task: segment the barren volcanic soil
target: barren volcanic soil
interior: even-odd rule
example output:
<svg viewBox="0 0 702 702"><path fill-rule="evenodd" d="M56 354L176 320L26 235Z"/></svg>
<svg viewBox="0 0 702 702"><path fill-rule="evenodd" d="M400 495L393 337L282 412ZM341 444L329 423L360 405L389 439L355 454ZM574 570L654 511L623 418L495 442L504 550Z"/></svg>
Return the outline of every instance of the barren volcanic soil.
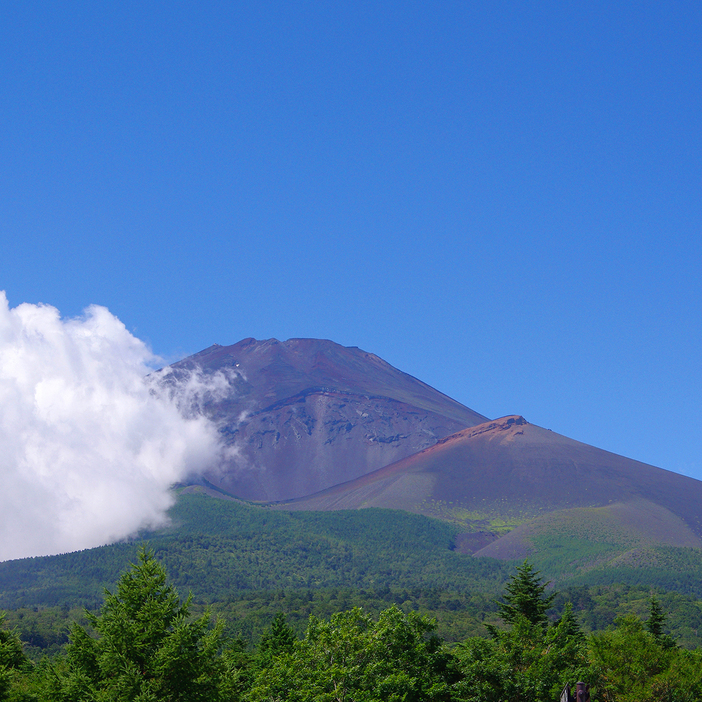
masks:
<svg viewBox="0 0 702 702"><path fill-rule="evenodd" d="M628 511L651 510L645 505L656 505L682 520L680 533L685 532L682 545L692 545L689 534L702 535L702 482L614 454L576 441L529 423L523 417L510 416L463 430L441 440L435 445L357 479L284 505L285 509L326 510L377 507L401 509L465 523L474 533L463 538L468 542L474 541L477 548L484 547L490 525L498 519L517 525L555 511L586 507L603 507L616 504L629 505ZM651 517L642 514L641 519L650 521Z"/></svg>
<svg viewBox="0 0 702 702"><path fill-rule="evenodd" d="M300 497L349 480L432 446L436 441L459 430L482 423L486 418L375 356L355 347L344 347L328 340L292 339L287 341L246 339L229 347L216 345L173 365L172 382L187 378L187 372L199 367L208 376L221 372L229 386L224 398L208 400L205 410L217 423L228 442L238 453L224 465L206 472L206 479L216 487L240 498L257 501L274 501Z"/></svg>

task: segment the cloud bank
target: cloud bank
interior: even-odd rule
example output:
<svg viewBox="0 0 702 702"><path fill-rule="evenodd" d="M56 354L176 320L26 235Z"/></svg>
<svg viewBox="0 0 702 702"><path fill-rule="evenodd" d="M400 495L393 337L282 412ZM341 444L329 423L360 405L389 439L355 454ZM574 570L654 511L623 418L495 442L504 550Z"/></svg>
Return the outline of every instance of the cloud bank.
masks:
<svg viewBox="0 0 702 702"><path fill-rule="evenodd" d="M215 376L204 379L193 373L186 383L168 383L168 371L148 375L159 361L143 342L129 333L122 322L103 307L90 306L81 318L64 320L52 306L24 304L10 310L4 291L0 294L0 560L73 551L119 540L143 528L163 525L173 498L167 489L174 483L198 472L217 461L221 450L216 427L199 412L203 400L228 390L228 378Z"/></svg>

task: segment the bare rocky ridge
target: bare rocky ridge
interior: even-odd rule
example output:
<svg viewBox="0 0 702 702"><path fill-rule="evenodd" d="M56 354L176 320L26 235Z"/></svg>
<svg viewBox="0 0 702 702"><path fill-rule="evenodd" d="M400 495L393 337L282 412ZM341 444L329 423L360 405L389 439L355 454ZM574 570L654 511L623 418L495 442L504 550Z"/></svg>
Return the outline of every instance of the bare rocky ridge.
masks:
<svg viewBox="0 0 702 702"><path fill-rule="evenodd" d="M172 366L175 379L198 367L206 374L226 373L231 391L222 399L206 403L206 412L217 421L226 440L238 453L227 464L208 471L204 477L215 487L246 500L275 501L300 497L352 479L435 444L440 439L459 430L482 423L487 419L411 376L400 371L378 357L354 347L347 348L326 340L292 339L287 341L246 339L229 347L215 345Z"/></svg>

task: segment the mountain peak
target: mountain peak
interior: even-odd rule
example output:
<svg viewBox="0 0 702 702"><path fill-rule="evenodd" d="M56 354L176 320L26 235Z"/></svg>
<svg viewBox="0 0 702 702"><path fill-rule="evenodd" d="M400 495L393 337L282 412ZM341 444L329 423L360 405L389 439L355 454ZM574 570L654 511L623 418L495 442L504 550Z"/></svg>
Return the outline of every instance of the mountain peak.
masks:
<svg viewBox="0 0 702 702"><path fill-rule="evenodd" d="M211 403L208 410L237 452L229 464L208 472L207 479L223 490L247 499L269 501L301 496L356 477L430 446L440 439L459 430L484 423L488 419L378 357L355 346L346 347L326 339L292 338L287 340L246 338L230 346L215 345L172 366L175 375L198 366L205 374L234 369L228 376L231 390L224 399Z"/></svg>

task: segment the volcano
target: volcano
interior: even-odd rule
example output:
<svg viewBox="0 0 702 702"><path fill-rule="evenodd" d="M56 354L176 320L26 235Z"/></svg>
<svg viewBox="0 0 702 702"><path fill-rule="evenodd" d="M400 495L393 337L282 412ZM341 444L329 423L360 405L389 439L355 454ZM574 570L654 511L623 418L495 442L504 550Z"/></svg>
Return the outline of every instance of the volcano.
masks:
<svg viewBox="0 0 702 702"><path fill-rule="evenodd" d="M249 338L230 346L215 345L172 366L171 382L185 381L192 370L224 378L229 387L224 397L206 402L205 411L216 422L233 455L225 464L212 468L204 476L207 483L228 494L251 501L277 501L303 496L358 477L430 446L456 431L485 422L486 418L413 377L398 370L375 355L354 347L344 347L329 340L293 339L283 342L273 339L260 341Z"/></svg>
<svg viewBox="0 0 702 702"><path fill-rule="evenodd" d="M509 416L457 432L438 441L435 445L354 480L279 506L286 509L320 511L374 507L400 509L459 523L467 529L459 539L459 547L476 554L510 558L530 555L530 543L539 535L578 531L579 538L620 545L624 542L702 548L702 482L593 447L532 424L520 416Z"/></svg>
<svg viewBox="0 0 702 702"><path fill-rule="evenodd" d="M233 456L222 465L212 467L201 480L208 488L242 499L265 503L272 509L324 511L373 507L405 510L459 524L456 548L465 552L511 559L557 544L593 562L592 543L608 554L630 554L653 545L702 548L702 482L596 448L537 426L516 415L490 420L364 350L315 339L265 340L246 339L229 347L215 345L172 366L168 382L186 382L193 370L225 381L226 392L205 402L204 411L216 422Z"/></svg>

